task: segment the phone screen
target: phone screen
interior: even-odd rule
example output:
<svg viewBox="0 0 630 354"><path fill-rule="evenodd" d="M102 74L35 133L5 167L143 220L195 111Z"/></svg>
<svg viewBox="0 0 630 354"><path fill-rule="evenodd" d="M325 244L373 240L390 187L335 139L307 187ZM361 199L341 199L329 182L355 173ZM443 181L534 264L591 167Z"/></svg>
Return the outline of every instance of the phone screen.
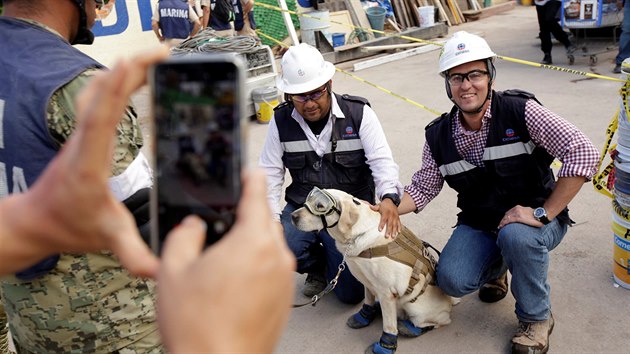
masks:
<svg viewBox="0 0 630 354"><path fill-rule="evenodd" d="M152 203L153 213L152 248L159 253L166 235L188 215L195 214L204 219L207 225L206 245L212 244L223 236L234 223L236 206L240 195L240 175L242 162L241 121L241 88L242 82L240 68L233 58L225 57L215 58L203 57L181 61L173 60L159 64L154 69L152 80L155 124L155 183Z"/></svg>

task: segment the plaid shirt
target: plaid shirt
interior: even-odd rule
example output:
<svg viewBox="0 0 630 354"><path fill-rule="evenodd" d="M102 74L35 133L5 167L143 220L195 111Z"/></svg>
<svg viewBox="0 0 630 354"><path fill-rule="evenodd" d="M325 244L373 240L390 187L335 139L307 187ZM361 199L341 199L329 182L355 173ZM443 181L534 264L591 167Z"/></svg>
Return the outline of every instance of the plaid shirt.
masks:
<svg viewBox="0 0 630 354"><path fill-rule="evenodd" d="M525 111L525 122L533 143L537 146L541 146L562 163L557 177L566 177L583 176L589 181L596 172L599 159L599 153L590 140L575 126L531 99L526 102ZM421 169L413 174L411 184L406 186L405 190L413 199L419 213L430 201L438 195L444 185L444 179L432 155L429 145L425 142L423 150ZM460 121L460 110L456 114L451 127L457 150L464 160L479 167L483 166L483 154L492 118L491 111L491 105L489 105L482 119L482 127L476 131L465 130Z"/></svg>

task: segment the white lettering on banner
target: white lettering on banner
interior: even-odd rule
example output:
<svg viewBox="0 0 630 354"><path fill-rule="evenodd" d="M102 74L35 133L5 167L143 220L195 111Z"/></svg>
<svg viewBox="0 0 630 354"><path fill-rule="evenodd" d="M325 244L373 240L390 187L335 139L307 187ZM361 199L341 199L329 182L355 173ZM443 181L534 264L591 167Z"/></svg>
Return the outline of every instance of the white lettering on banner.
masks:
<svg viewBox="0 0 630 354"><path fill-rule="evenodd" d="M188 19L189 15L188 14L188 10L178 9L170 9L166 8L168 9L160 9L160 16L163 17L171 17Z"/></svg>
<svg viewBox="0 0 630 354"><path fill-rule="evenodd" d="M1 99L0 99L0 149L4 149L3 130L3 122L5 101Z"/></svg>

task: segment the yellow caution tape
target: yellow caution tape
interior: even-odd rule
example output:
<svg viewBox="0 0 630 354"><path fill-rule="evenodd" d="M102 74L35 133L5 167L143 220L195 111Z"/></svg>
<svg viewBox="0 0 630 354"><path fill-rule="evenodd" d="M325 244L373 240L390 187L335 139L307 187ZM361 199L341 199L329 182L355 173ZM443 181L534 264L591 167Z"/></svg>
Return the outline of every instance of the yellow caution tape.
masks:
<svg viewBox="0 0 630 354"><path fill-rule="evenodd" d="M614 168L614 161L611 161L604 169L600 171L602 164L608 153L612 151L616 148L616 144L612 145L612 140L617 129L618 125L619 108L618 108L607 128L606 133L606 140L600 156L597 168L598 173L595 174L592 180L595 190L610 198L614 198L611 192L612 188L608 184L607 178L612 172Z"/></svg>

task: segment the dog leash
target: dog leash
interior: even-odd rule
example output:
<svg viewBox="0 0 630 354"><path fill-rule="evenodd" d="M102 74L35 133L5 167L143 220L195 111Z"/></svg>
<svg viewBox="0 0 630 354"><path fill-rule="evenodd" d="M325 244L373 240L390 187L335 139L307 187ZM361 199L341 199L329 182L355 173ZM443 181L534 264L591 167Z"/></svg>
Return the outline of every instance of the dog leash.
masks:
<svg viewBox="0 0 630 354"><path fill-rule="evenodd" d="M319 293L313 296L310 301L305 303L299 304L293 304L292 307L297 308L309 305L315 306L318 301L325 295L331 292L336 286L338 282L338 279L343 271L346 269L346 255L344 254L342 261L339 265L337 273L335 277L327 284L326 288Z"/></svg>

